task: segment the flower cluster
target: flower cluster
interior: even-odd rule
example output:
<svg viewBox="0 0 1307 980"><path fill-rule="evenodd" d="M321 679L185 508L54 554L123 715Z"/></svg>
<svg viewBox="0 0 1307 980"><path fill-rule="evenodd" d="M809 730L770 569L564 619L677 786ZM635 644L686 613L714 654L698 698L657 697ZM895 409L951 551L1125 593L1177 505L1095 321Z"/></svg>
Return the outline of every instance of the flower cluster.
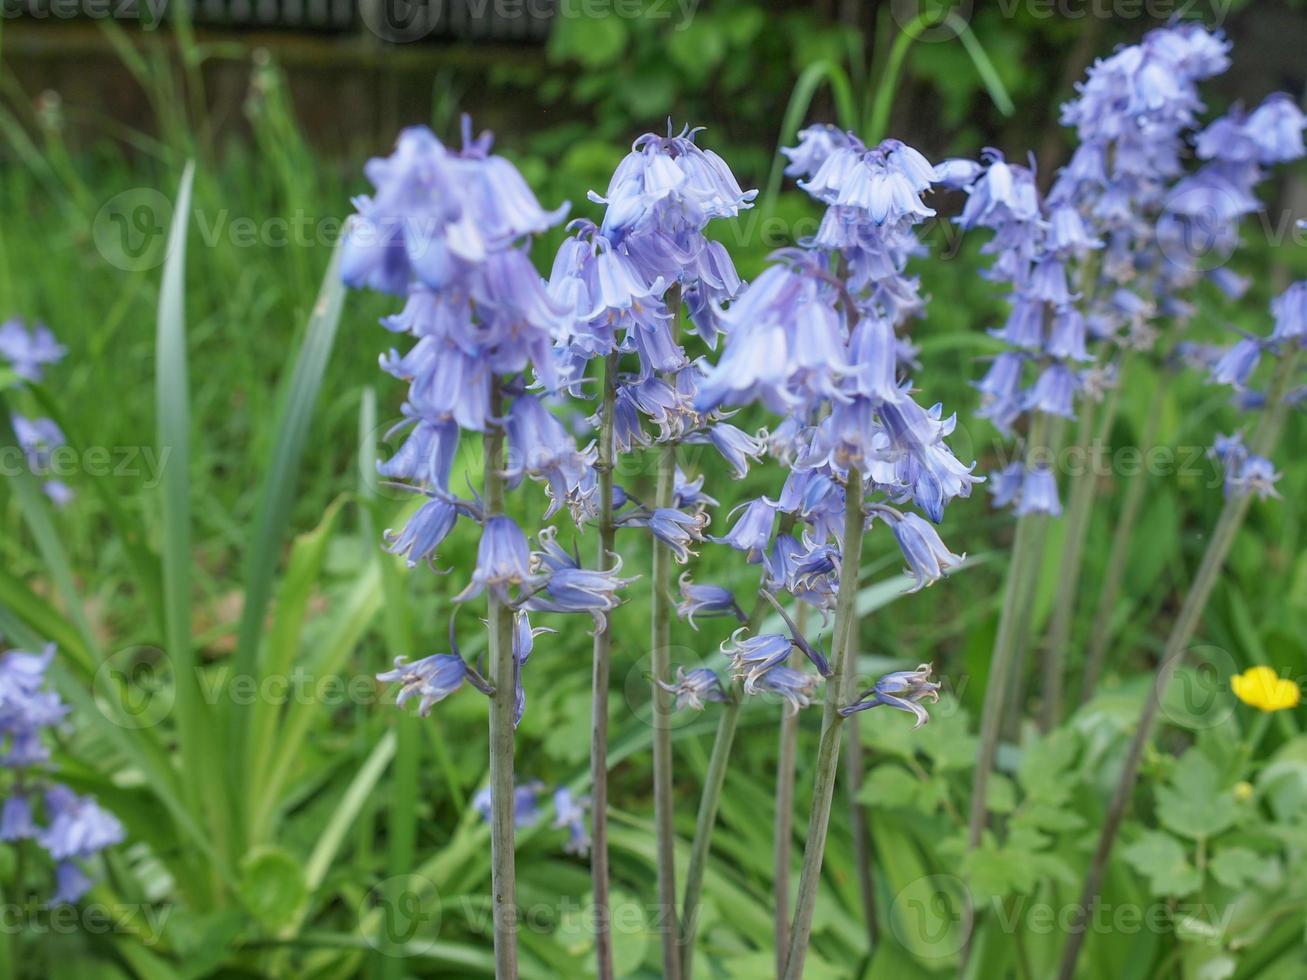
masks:
<svg viewBox="0 0 1307 980"><path fill-rule="evenodd" d="M1246 337L1212 359L1211 379L1214 383L1230 385L1237 391L1241 406L1251 409L1262 408L1269 396L1251 385L1252 374L1265 353L1274 359L1295 356L1307 343L1307 281L1300 281L1293 284L1270 304L1275 327L1265 338ZM1245 444L1240 433L1218 436L1208 454L1224 468L1226 495L1253 493L1260 497L1279 496L1274 486L1280 475L1269 460L1251 451ZM1290 404L1301 404L1307 397L1307 386L1292 387L1293 378L1285 378L1286 388L1279 396Z"/></svg>
<svg viewBox="0 0 1307 980"><path fill-rule="evenodd" d="M976 479L945 442L956 422L937 406L922 408L907 374L915 365L915 350L897 332L925 308L916 279L907 273L908 259L922 251L914 227L935 213L921 198L938 180L935 169L919 152L894 139L869 148L851 134L818 125L803 131L786 172L826 208L814 238L773 255L774 263L720 316L728 339L722 357L706 373L694 405L702 413L759 402L783 418L768 440L768 448L790 471L779 496L744 502L732 529L720 540L763 568L764 588L789 594L826 612L833 608L843 567L839 540L850 474L856 472L865 494L900 505L911 502L937 523L950 499L968 495ZM796 708L806 704L818 680L783 664L796 644L824 675L825 661L792 629L791 634L736 635L724 649L747 694L772 690ZM919 587L934 581L959 561L921 518L886 504L870 505L891 526Z"/></svg>
<svg viewBox="0 0 1307 980"><path fill-rule="evenodd" d="M50 756L44 735L63 720L68 710L55 692L47 687L45 674L56 652L52 643L39 654L13 650L0 656L0 734L5 748L0 762L14 777L0 810L0 842L34 841L55 864L54 902L76 902L93 884L79 864L94 858L99 852L123 840L123 829L118 820L91 797L79 795L49 778L45 768Z"/></svg>
<svg viewBox="0 0 1307 980"><path fill-rule="evenodd" d="M559 224L567 209L543 210L514 165L492 153L489 133L474 139L465 118L462 150L450 150L425 127L404 130L391 157L371 160L365 169L375 194L358 198L342 256L343 281L405 297L404 310L382 321L388 329L414 338L408 352L392 351L381 359L381 368L410 385L399 427L409 432L398 452L378 466L380 474L422 494L426 498L401 530L386 532L387 547L413 564L430 561L463 516L482 526L477 565L456 602L467 602L486 592L514 609L518 718L525 703L519 676L538 631L527 621L527 609L590 613L601 626L623 581L613 572L589 572L554 544L550 528L540 534L543 551L532 554L526 535L511 517L489 511L481 498L461 499L450 490L462 432L482 433L502 427L508 446L507 465L492 477L505 480L511 491L526 477L544 484L549 501L546 519L565 506L579 524L594 510L594 448L581 449L538 392L555 393L571 382L558 350L575 332L576 307L550 291L528 256L531 237ZM379 681L401 683L400 700L419 695L422 713L466 682L488 694L490 686L460 657L451 635L451 650L379 674Z"/></svg>
<svg viewBox="0 0 1307 980"><path fill-rule="evenodd" d="M0 324L0 365L7 364L15 377L23 382L36 383L43 379L45 367L59 362L67 352L48 328L39 323L28 329L20 320L12 319ZM50 418L29 418L13 412L10 421L19 447L23 452L29 472L42 479L42 488L49 499L58 507L66 505L73 497L73 491L61 480L46 477L51 467L51 454L65 444L64 434L57 424Z"/></svg>

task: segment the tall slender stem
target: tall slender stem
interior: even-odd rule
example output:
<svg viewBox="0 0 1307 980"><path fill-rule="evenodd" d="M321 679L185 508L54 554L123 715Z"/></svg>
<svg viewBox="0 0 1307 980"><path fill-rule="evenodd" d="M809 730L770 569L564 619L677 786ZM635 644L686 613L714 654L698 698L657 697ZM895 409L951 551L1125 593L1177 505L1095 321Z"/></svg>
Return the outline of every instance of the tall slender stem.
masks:
<svg viewBox="0 0 1307 980"><path fill-rule="evenodd" d="M1148 484L1147 473L1136 473L1128 483L1110 548L1109 558L1099 599L1094 616L1089 648L1085 665L1079 703L1085 704L1092 696L1104 665L1107 647L1113 635L1112 620L1123 581L1135 529ZM1141 457L1146 459L1156 439L1161 415L1164 385L1157 383L1152 396L1140 440Z"/></svg>
<svg viewBox="0 0 1307 980"><path fill-rule="evenodd" d="M673 558L670 548L655 538L653 544L651 579L651 682L654 711L653 766L658 888L661 922L664 978L680 980L681 966L676 902L673 762L670 720L674 708L671 694L658 681L668 681L670 673L670 627L673 614L671 591L671 566ZM674 506L676 444L668 441L659 448L656 479L655 510ZM669 291L669 304L675 315L675 332L678 336L682 306L679 286Z"/></svg>
<svg viewBox="0 0 1307 980"><path fill-rule="evenodd" d="M692 977L693 955L704 875L709 855L712 830L715 823L735 733L737 728L743 693L738 681L732 687L731 700L722 706L717 733L710 758L697 817L695 835L688 867L681 916L681 968L683 980Z"/></svg>
<svg viewBox="0 0 1307 980"><path fill-rule="evenodd" d="M860 472L850 467L846 488L845 520L841 544L842 572L837 599L835 624L832 642L832 674L827 678L821 735L816 765L812 806L804 851L804 858L784 975L787 980L802 978L805 958L810 938L836 777L839 769L839 753L843 719L838 709L851 700L856 669L849 661L850 633L854 625L864 523L863 484Z"/></svg>
<svg viewBox="0 0 1307 980"><path fill-rule="evenodd" d="M681 956L683 980L692 977L693 947L697 931L699 907L704 876L710 852L711 840L744 695L742 684L737 680L731 686L730 699L722 708L701 796L681 907ZM766 606L761 595L745 622L745 629L753 632ZM782 533L787 532L793 523L782 521Z"/></svg>
<svg viewBox="0 0 1307 980"><path fill-rule="evenodd" d="M501 978L517 977L514 815L515 796L514 759L515 665L512 644L513 625L511 608L491 588L488 592L488 653L494 690L490 703L489 722L491 797L492 897L496 975ZM487 428L484 439L485 458L484 493L486 519L502 513L504 508L504 434L500 423L492 421ZM495 421L504 417L502 389L497 378L492 381L489 416Z"/></svg>
<svg viewBox="0 0 1307 980"><path fill-rule="evenodd" d="M980 744L973 781L968 830L968 849L974 849L979 845L986 823L986 794L989 776L995 759L1003 717L1003 711L1015 654L1018 647L1019 621L1025 600L1026 571L1034 556L1038 514L1028 514L1018 517L990 670L982 712ZM1047 418L1040 413L1032 421L1028 458L1040 451Z"/></svg>
<svg viewBox="0 0 1307 980"><path fill-rule="evenodd" d="M854 865L857 876L869 951L874 950L878 941L878 927L874 886L870 832L867 809L858 799L861 790L864 762L860 735L858 714L848 717L848 744L845 754L845 779L849 806ZM849 653L850 664L856 664L856 648Z"/></svg>
<svg viewBox="0 0 1307 980"><path fill-rule="evenodd" d="M1067 511L1058 589L1054 603L1053 619L1043 651L1041 729L1046 732L1057 724L1061 718L1066 651L1079 590L1081 557L1089 525L1089 519L1094 499L1097 475L1090 463L1094 424L1094 404L1085 404L1082 408L1074 446L1084 453L1085 470L1073 478L1073 487ZM1103 408L1102 420L1106 422L1115 412L1115 404L1118 388L1114 388Z"/></svg>
<svg viewBox="0 0 1307 980"><path fill-rule="evenodd" d="M774 895L774 937L777 977L783 973L788 949L788 939L791 910L789 902L793 829L793 816L799 713L782 710L780 724L776 781L773 841ZM796 618L801 633L805 633L808 606L800 604ZM795 667L800 654L794 651L790 658L790 666Z"/></svg>
<svg viewBox="0 0 1307 980"><path fill-rule="evenodd" d="M608 799L607 760L609 681L611 649L610 627L607 623L595 633L593 647L591 768L591 864L598 980L610 980L613 976L613 957L610 922L607 804ZM597 568L603 571L611 567L615 550L615 535L613 505L613 474L614 460L613 423L619 355L614 351L605 357L603 363L603 383L597 463L600 504Z"/></svg>
<svg viewBox="0 0 1307 980"><path fill-rule="evenodd" d="M1250 492L1228 495L1193 582L1169 634L1149 695L1146 699L1092 857L1086 873L1084 885L1057 974L1059 980L1072 980L1086 931L1084 926L1090 906L1097 900L1109 858L1135 786L1144 749L1151 738L1162 698L1172 676L1182 662L1230 549L1251 504ZM1275 444L1284 415L1283 396L1293 378L1297 349L1285 353L1279 362L1267 405L1252 442L1252 452L1267 456Z"/></svg>

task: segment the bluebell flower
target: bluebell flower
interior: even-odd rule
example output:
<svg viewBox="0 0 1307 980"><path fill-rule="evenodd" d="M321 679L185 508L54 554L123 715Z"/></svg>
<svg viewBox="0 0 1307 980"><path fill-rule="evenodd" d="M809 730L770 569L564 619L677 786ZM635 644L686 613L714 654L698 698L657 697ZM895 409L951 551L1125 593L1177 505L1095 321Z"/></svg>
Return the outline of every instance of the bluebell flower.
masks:
<svg viewBox="0 0 1307 980"><path fill-rule="evenodd" d="M780 634L757 634L746 637L747 627L741 627L720 647L730 660L734 675L748 681L783 663L795 646L791 637Z"/></svg>
<svg viewBox="0 0 1307 980"><path fill-rule="evenodd" d="M541 590L534 593L527 601L526 608L536 611L563 613L588 613L592 615L596 632L607 627L607 614L621 603L618 591L634 580L618 577L623 562L619 556L613 556L613 567L603 571L572 567L554 567L542 572L544 583ZM538 568L544 567L537 556L533 558Z"/></svg>
<svg viewBox="0 0 1307 980"><path fill-rule="evenodd" d="M676 696L675 709L680 710L687 708L697 711L702 711L706 702L725 702L729 700L716 673L708 668L694 668L688 671L678 666L674 683L657 680L659 687Z"/></svg>
<svg viewBox="0 0 1307 980"><path fill-rule="evenodd" d="M589 852L590 840L586 820L586 815L590 802L588 797L577 797L567 787L560 787L554 791L553 800L555 815L553 827L557 829L566 828L570 835L564 847L565 853L582 856Z"/></svg>
<svg viewBox="0 0 1307 980"><path fill-rule="evenodd" d="M0 841L10 842L34 837L38 829L33 818L31 804L26 795L15 791L5 799L0 816Z"/></svg>
<svg viewBox="0 0 1307 980"><path fill-rule="evenodd" d="M1262 351L1262 342L1252 338L1243 338L1232 346L1212 367L1210 378L1213 383L1233 386L1237 388L1243 388L1259 362Z"/></svg>
<svg viewBox="0 0 1307 980"><path fill-rule="evenodd" d="M487 694L492 693L489 685L457 653L431 655L409 663L405 657L395 658L394 669L375 675L379 683L400 683L401 687L395 703L401 706L414 695L420 696L418 714L425 717L434 705L462 687L465 681Z"/></svg>
<svg viewBox="0 0 1307 980"><path fill-rule="evenodd" d="M760 563L770 540L777 512L775 507L763 497L742 504L733 509L728 517L732 517L742 509L742 513L730 531L724 536L712 539L744 553L749 563Z"/></svg>
<svg viewBox="0 0 1307 980"><path fill-rule="evenodd" d="M558 419L534 396L522 395L514 399L506 425L510 454L505 473L509 480L509 489L514 489L525 475L547 484L550 504L543 516L546 521L563 506L567 506L578 524L597 507L591 497L598 491L594 468L597 454L593 444L583 450L578 450L575 440Z"/></svg>
<svg viewBox="0 0 1307 980"><path fill-rule="evenodd" d="M1045 466L1034 466L1026 471L1022 483L1016 509L1018 515L1041 513L1058 517L1062 511L1058 493L1056 479L1051 469Z"/></svg>
<svg viewBox="0 0 1307 980"><path fill-rule="evenodd" d="M717 617L722 616L733 616L742 623L747 618L730 590L719 586L708 584L701 585L691 582L689 571L680 575L679 584L681 599L677 606L677 614L686 620L696 630L695 616Z"/></svg>
<svg viewBox="0 0 1307 980"><path fill-rule="evenodd" d="M454 527L458 516L457 507L448 500L438 497L431 497L410 518L401 531L397 533L390 529L385 530L386 550L393 554L405 556L408 567L414 567L421 562L434 560L436 550Z"/></svg>
<svg viewBox="0 0 1307 980"><path fill-rule="evenodd" d="M477 563L468 586L455 598L455 602L466 602L478 596L488 587L501 602L508 603L510 586L533 587L538 584L538 578L530 570L530 552L526 537L516 522L504 515L494 515L485 522L478 550Z"/></svg>
<svg viewBox="0 0 1307 980"><path fill-rule="evenodd" d="M702 489L705 481L705 476L701 474L693 480L689 480L679 465L675 468L673 494L673 503L676 508L684 510L692 510L718 506L718 500L704 493Z"/></svg>
<svg viewBox="0 0 1307 980"><path fill-rule="evenodd" d="M1276 343L1296 342L1300 344L1307 342L1307 279L1294 283L1274 300L1271 307L1275 323L1271 338Z"/></svg>
<svg viewBox="0 0 1307 980"><path fill-rule="evenodd" d="M20 319L13 318L0 323L0 360L6 361L18 377L31 382L38 382L42 379L44 367L58 362L66 354L66 348L59 344L50 330L39 322L28 329Z"/></svg>
<svg viewBox="0 0 1307 980"><path fill-rule="evenodd" d="M1254 494L1262 499L1281 496L1274 487L1282 475L1275 470L1271 461L1259 455L1249 454L1242 462L1238 470L1229 481L1228 485L1234 492L1242 494Z"/></svg>
<svg viewBox="0 0 1307 980"><path fill-rule="evenodd" d="M523 830L537 823L540 818L540 795L545 788L545 784L537 779L517 784L514 791L514 825L516 829ZM474 796L471 805L488 825L492 821L492 788L488 785L481 788Z"/></svg>
<svg viewBox="0 0 1307 980"><path fill-rule="evenodd" d="M788 177L811 179L835 150L849 147L852 142L850 134L831 124L815 124L798 131L798 145L794 147L782 147L780 152L790 160L783 172Z"/></svg>
<svg viewBox="0 0 1307 980"><path fill-rule="evenodd" d="M743 478L748 472L749 460L758 460L764 449L762 442L755 437L730 424L719 422L708 427L707 438L731 467L738 478Z"/></svg>
<svg viewBox="0 0 1307 980"><path fill-rule="evenodd" d="M704 540L703 532L710 520L706 512L699 510L688 513L675 508L659 508L646 515L634 515L620 519L621 526L647 526L655 537L669 548L678 563L685 564L691 555L697 555L689 546Z"/></svg>
<svg viewBox="0 0 1307 980"><path fill-rule="evenodd" d="M37 840L55 861L62 861L73 858L87 859L105 848L121 842L124 836L122 826L115 816L102 808L91 796L79 796L65 786L54 784L46 789L45 802L47 825L38 832Z"/></svg>
<svg viewBox="0 0 1307 980"><path fill-rule="evenodd" d="M930 680L932 669L930 664L923 664L914 670L893 672L880 678L873 687L861 693L853 703L839 709L842 715L847 716L880 705L885 705L912 714L916 720L913 728L919 728L929 721L929 716L921 702L938 702L940 685Z"/></svg>
<svg viewBox="0 0 1307 980"><path fill-rule="evenodd" d="M916 578L915 586L908 591L916 592L940 579L965 559L965 555L954 554L945 546L933 526L913 513L890 514L888 519L893 533L907 563L906 571Z"/></svg>
<svg viewBox="0 0 1307 980"><path fill-rule="evenodd" d="M788 704L790 711L795 714L800 710L810 705L814 691L821 681L819 677L779 664L762 673L752 673L744 680L744 690L751 695L774 694L784 699Z"/></svg>
<svg viewBox="0 0 1307 980"><path fill-rule="evenodd" d="M56 865L56 887L51 899L51 904L74 903L80 900L93 886L93 882L74 861L58 861Z"/></svg>

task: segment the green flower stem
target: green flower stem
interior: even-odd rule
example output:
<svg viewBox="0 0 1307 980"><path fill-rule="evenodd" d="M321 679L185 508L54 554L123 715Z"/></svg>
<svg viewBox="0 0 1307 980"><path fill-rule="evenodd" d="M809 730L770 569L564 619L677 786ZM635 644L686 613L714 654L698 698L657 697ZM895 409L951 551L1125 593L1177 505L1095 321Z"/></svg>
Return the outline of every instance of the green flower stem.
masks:
<svg viewBox="0 0 1307 980"><path fill-rule="evenodd" d="M517 977L515 868L514 845L514 734L515 668L512 646L512 610L490 589L488 593L488 654L494 691L490 701L489 723L491 798L492 899L496 976L504 978ZM485 459L485 516L489 518L504 512L504 431L499 424L491 422L484 437ZM504 417L503 395L497 379L492 381L489 417L496 420Z"/></svg>
<svg viewBox="0 0 1307 980"><path fill-rule="evenodd" d="M1146 473L1138 473L1128 482L1110 548L1109 558L1099 599L1093 619L1090 643L1085 665L1080 694L1080 704L1087 703L1093 694L1105 663L1107 647L1113 636L1112 621L1122 585L1136 525L1141 511L1148 480ZM1154 389L1140 441L1141 454L1145 459L1156 441L1165 386L1159 383Z"/></svg>
<svg viewBox="0 0 1307 980"><path fill-rule="evenodd" d="M856 617L855 606L858 584L864 526L863 486L861 473L851 467L847 478L845 516L841 544L842 568L832 645L832 673L827 679L820 741L815 770L813 798L804 850L804 858L784 975L785 980L799 980L803 975L804 962L810 939L835 783L839 767L839 753L843 719L838 709L851 701L856 670L848 655L852 645L850 639Z"/></svg>
<svg viewBox="0 0 1307 980"><path fill-rule="evenodd" d="M858 799L861 790L864 766L863 749L860 741L859 714L848 717L848 744L845 754L845 780L849 806L854 866L857 877L869 951L875 949L878 941L878 928L872 867L873 859L870 841L870 832L867 809ZM851 668L857 663L856 643L847 654Z"/></svg>
<svg viewBox="0 0 1307 980"><path fill-rule="evenodd" d="M1086 931L1084 925L1088 908L1096 901L1118 832L1134 790L1143 753L1151 737L1159 707L1169 681L1182 662L1231 547L1250 506L1252 494L1247 492L1227 497L1198 570L1169 635L1150 692L1144 704L1086 874L1080 901L1076 908L1057 976L1059 980L1073 980ZM1283 397L1292 379L1297 356L1297 350L1284 353L1278 365L1266 408L1251 443L1252 453L1268 456L1276 441L1284 418Z"/></svg>
<svg viewBox="0 0 1307 980"><path fill-rule="evenodd" d="M968 830L968 849L979 846L986 823L986 793L990 772L993 766L1003 719L1003 711L1015 657L1020 645L1019 621L1025 604L1028 578L1027 571L1037 560L1036 546L1043 543L1038 531L1044 515L1028 514L1017 518L1012 554L1007 572L1003 599L982 712L979 751L973 781ZM1041 451L1047 424L1046 416L1038 414L1032 422L1027 458Z"/></svg>
<svg viewBox="0 0 1307 980"><path fill-rule="evenodd" d="M774 893L774 939L777 977L783 973L787 951L791 910L789 901L793 831L793 817L799 713L782 710L780 723L776 783L773 843ZM800 604L796 618L801 633L806 633L807 604ZM792 668L798 666L803 654L793 652L788 663Z"/></svg>
<svg viewBox="0 0 1307 980"><path fill-rule="evenodd" d="M608 799L607 756L611 644L610 624L606 622L603 628L595 633L593 645L591 768L591 863L597 969L598 980L610 980L613 976L613 955L610 922L607 804ZM604 571L612 566L615 549L615 534L613 508L613 423L619 355L614 351L605 357L603 363L603 383L597 463L600 505L597 568Z"/></svg>
<svg viewBox="0 0 1307 980"><path fill-rule="evenodd" d="M688 980L692 976L693 948L696 935L703 881L710 852L711 838L717 815L744 694L741 683L736 679L728 693L730 700L722 706L712 751L702 791L681 909L681 967L683 980ZM765 607L761 596L744 624L747 631L753 632ZM794 521L782 522L781 533L787 533ZM802 606L798 614L800 624L806 619Z"/></svg>
<svg viewBox="0 0 1307 980"><path fill-rule="evenodd" d="M670 548L655 538L653 544L651 580L651 683L654 714L653 769L658 891L662 933L663 975L668 980L680 980L681 972L676 902L673 761L670 719L674 710L672 695L658 681L668 681L670 673L670 628L674 610L671 594L671 568L673 557ZM668 441L658 449L654 509L673 507L676 460L676 444ZM680 290L678 286L669 293L669 306L675 312L674 339L678 337L682 307Z"/></svg>
<svg viewBox="0 0 1307 980"><path fill-rule="evenodd" d="M732 686L729 701L721 706L718 727L702 791L690 861L687 872L681 915L681 969L684 980L692 976L693 956L704 873L709 855L711 835L715 823L743 697L741 686L737 680Z"/></svg>
<svg viewBox="0 0 1307 980"><path fill-rule="evenodd" d="M1059 585L1054 604L1052 623L1044 650L1042 691L1043 697L1040 724L1041 730L1047 732L1059 723L1062 715L1066 653L1078 597L1083 550L1087 537L1098 476L1090 462L1093 448L1104 443L1115 421L1120 389L1119 384L1112 389L1102 406L1097 431L1094 427L1094 406L1088 403L1083 407L1076 438L1076 446L1084 452L1086 470L1075 478L1067 513Z"/></svg>
<svg viewBox="0 0 1307 980"><path fill-rule="evenodd" d="M663 976L672 980L680 980L680 964L676 903L673 806L673 764L670 719L674 709L672 695L658 684L659 680L668 680L670 673L670 626L673 613L670 590L672 556L669 547L654 539L651 581L651 678L654 707L653 768L659 904L662 915ZM674 445L668 444L659 450L655 508L673 507L676 454Z"/></svg>

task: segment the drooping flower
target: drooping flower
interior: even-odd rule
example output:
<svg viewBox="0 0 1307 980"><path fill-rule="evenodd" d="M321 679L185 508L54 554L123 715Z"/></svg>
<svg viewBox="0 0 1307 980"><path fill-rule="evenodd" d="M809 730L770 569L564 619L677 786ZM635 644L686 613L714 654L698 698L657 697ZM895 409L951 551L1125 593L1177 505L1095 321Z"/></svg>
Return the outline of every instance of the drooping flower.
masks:
<svg viewBox="0 0 1307 980"><path fill-rule="evenodd" d="M922 664L914 670L893 672L882 677L870 688L858 695L854 702L839 709L841 714L846 716L880 705L886 705L912 714L916 720L913 727L917 729L929 721L929 715L921 703L938 701L940 685L931 680L932 667L928 664Z"/></svg>
<svg viewBox="0 0 1307 980"><path fill-rule="evenodd" d="M688 671L678 665L675 683L670 683L660 680L655 681L662 689L676 696L675 706L676 710L689 709L698 711L703 710L705 702L725 702L729 700L716 673L708 668L694 668Z"/></svg>
<svg viewBox="0 0 1307 980"><path fill-rule="evenodd" d="M915 586L909 591L916 592L940 579L964 560L966 556L953 554L945 546L932 525L911 512L888 517L894 535L908 565L906 571L916 578Z"/></svg>
<svg viewBox="0 0 1307 980"><path fill-rule="evenodd" d="M694 619L696 615L709 617L722 616L734 616L739 622L744 622L746 617L731 591L725 588L709 584L700 585L692 582L688 571L680 575L679 586L682 598L677 607L677 614L686 620L694 629L698 629Z"/></svg>

